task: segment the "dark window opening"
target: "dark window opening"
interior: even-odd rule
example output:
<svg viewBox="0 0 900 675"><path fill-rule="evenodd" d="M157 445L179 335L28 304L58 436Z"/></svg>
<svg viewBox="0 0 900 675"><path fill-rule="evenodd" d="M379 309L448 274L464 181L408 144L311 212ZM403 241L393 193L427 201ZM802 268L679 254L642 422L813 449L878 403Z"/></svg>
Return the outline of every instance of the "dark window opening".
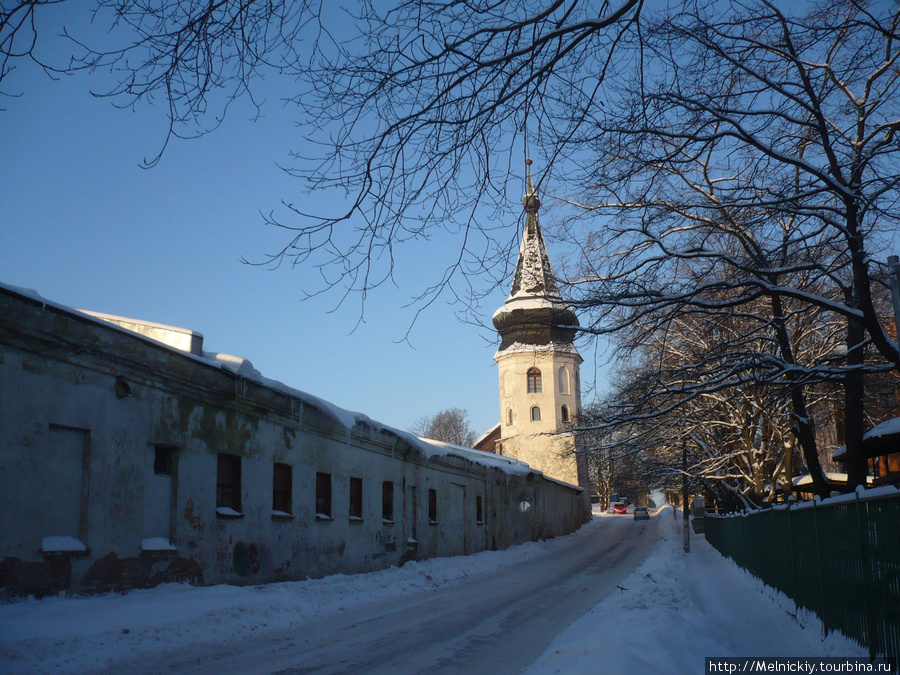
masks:
<svg viewBox="0 0 900 675"><path fill-rule="evenodd" d="M542 379L541 372L537 367L532 367L527 372L527 393L542 393Z"/></svg>
<svg viewBox="0 0 900 675"><path fill-rule="evenodd" d="M568 409L566 405L561 406L561 420L564 424L569 422L569 413Z"/></svg>
<svg viewBox="0 0 900 675"><path fill-rule="evenodd" d="M435 489L429 489L428 494L428 515L430 524L436 524L438 520L437 507L437 493Z"/></svg>
<svg viewBox="0 0 900 675"><path fill-rule="evenodd" d="M388 521L393 521L393 514L394 484L390 481L383 481L382 500L382 519Z"/></svg>
<svg viewBox="0 0 900 675"><path fill-rule="evenodd" d="M273 497L272 510L288 514L292 513L292 468L289 464L275 463L273 469Z"/></svg>
<svg viewBox="0 0 900 675"><path fill-rule="evenodd" d="M885 385L880 385L877 390L878 406L882 409L891 410L897 407L897 398L895 388L892 384L887 384Z"/></svg>
<svg viewBox="0 0 900 675"><path fill-rule="evenodd" d="M351 519L362 520L363 512L363 482L361 478L350 477L350 506L349 515Z"/></svg>
<svg viewBox="0 0 900 675"><path fill-rule="evenodd" d="M330 518L332 514L331 483L331 475L327 473L316 472L316 483L315 508L317 517Z"/></svg>
<svg viewBox="0 0 900 675"><path fill-rule="evenodd" d="M218 456L217 477L216 504L217 508L229 508L239 513L241 509L241 456L220 453Z"/></svg>
<svg viewBox="0 0 900 675"><path fill-rule="evenodd" d="M154 473L157 475L172 475L172 459L175 448L170 446L156 446L154 460Z"/></svg>
<svg viewBox="0 0 900 675"><path fill-rule="evenodd" d="M481 496L476 496L476 524L483 524L483 505Z"/></svg>
<svg viewBox="0 0 900 675"><path fill-rule="evenodd" d="M417 488L414 486L410 486L409 491L409 514L412 530L412 538L415 542L418 538L417 529L418 516L417 507Z"/></svg>

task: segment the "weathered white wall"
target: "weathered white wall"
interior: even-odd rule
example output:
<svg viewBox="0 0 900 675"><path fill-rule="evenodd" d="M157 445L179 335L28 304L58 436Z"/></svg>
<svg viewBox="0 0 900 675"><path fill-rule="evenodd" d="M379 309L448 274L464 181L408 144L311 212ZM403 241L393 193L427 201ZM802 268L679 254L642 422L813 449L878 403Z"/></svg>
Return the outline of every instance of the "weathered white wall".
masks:
<svg viewBox="0 0 900 675"><path fill-rule="evenodd" d="M153 585L166 581L253 583L373 570L413 559L469 553L572 532L585 518L578 489L533 475L514 475L455 456L431 457L417 442L376 424L358 423L348 430L326 407L241 377L213 364L85 317L0 288L0 495L5 520L0 536L0 585L9 593L50 593L65 589L90 591ZM217 452L242 457L241 518L225 518L216 512ZM292 465L292 518L272 515L272 475L274 462ZM332 474L332 521L317 521L314 512L316 471ZM352 523L349 517L349 478L363 478L363 521ZM84 552L42 550L45 536L68 536L88 547ZM171 476L154 474L154 454L156 446L174 446ZM382 484L386 480L394 481L394 524L381 522ZM169 539L174 551L142 550L143 539ZM428 523L428 489L438 492L438 523ZM484 523L476 523L476 496L483 497ZM524 498L533 506L525 513L518 506ZM415 532L417 545L407 545Z"/></svg>

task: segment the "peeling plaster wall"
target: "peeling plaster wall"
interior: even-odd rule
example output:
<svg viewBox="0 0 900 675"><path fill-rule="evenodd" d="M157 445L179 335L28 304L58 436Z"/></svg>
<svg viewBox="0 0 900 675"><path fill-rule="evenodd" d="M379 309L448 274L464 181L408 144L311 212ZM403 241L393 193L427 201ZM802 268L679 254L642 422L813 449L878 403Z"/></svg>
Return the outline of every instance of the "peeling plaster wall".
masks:
<svg viewBox="0 0 900 675"><path fill-rule="evenodd" d="M44 595L61 591L92 592L150 586L169 581L200 583L255 583L369 571L427 557L464 554L572 532L584 519L579 490L535 475L517 476L452 455L429 458L394 432L361 422L350 429L313 404L156 343L83 316L0 288L0 500L4 515L0 547L0 593ZM216 512L217 453L241 457L241 517L226 517ZM273 467L275 462L291 465L291 516L273 516ZM316 472L332 475L332 520L315 519ZM363 479L363 520L350 518L350 477ZM382 481L394 483L393 523L382 520ZM60 536L84 545L84 550L63 550L43 538ZM429 522L428 491L438 494L437 522ZM154 469L158 448L172 459L161 474ZM476 500L481 497L483 522L476 522Z"/></svg>

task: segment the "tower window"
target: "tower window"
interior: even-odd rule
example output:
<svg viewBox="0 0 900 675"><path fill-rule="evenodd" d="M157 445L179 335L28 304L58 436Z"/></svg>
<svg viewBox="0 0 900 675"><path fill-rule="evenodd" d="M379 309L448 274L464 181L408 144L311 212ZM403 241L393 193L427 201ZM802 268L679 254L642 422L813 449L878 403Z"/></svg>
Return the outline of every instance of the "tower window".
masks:
<svg viewBox="0 0 900 675"><path fill-rule="evenodd" d="M541 420L541 412L539 406L535 406L531 408L531 421L536 422Z"/></svg>
<svg viewBox="0 0 900 675"><path fill-rule="evenodd" d="M542 379L541 372L537 367L532 367L527 372L527 393L542 393Z"/></svg>
<svg viewBox="0 0 900 675"><path fill-rule="evenodd" d="M569 413L568 409L566 405L561 406L561 420L564 424L565 423L569 422Z"/></svg>
<svg viewBox="0 0 900 675"><path fill-rule="evenodd" d="M558 372L559 386L559 392L562 394L570 394L570 384L569 373L566 367L564 366L559 368Z"/></svg>
<svg viewBox="0 0 900 675"><path fill-rule="evenodd" d="M508 408L507 411L507 425L512 425L513 423L513 413L512 408Z"/></svg>

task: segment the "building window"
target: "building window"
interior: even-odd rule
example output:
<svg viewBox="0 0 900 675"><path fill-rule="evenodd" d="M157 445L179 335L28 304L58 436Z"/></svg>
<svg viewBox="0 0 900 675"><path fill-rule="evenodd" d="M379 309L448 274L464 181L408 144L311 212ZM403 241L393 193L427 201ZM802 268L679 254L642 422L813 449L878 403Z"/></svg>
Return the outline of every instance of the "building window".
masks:
<svg viewBox="0 0 900 675"><path fill-rule="evenodd" d="M483 524L483 504L481 496L476 496L476 524Z"/></svg>
<svg viewBox="0 0 900 675"><path fill-rule="evenodd" d="M882 384L877 387L878 406L882 409L887 410L891 410L897 407L897 398L894 385L890 384Z"/></svg>
<svg viewBox="0 0 900 675"><path fill-rule="evenodd" d="M275 463L273 469L273 497L272 510L279 515L287 515L292 513L292 468L289 464Z"/></svg>
<svg viewBox="0 0 900 675"><path fill-rule="evenodd" d="M561 410L561 420L564 424L569 422L569 413L568 409L566 405L562 405Z"/></svg>
<svg viewBox="0 0 900 675"><path fill-rule="evenodd" d="M559 384L559 392L562 394L570 394L570 384L569 373L566 367L564 366L559 368L558 374Z"/></svg>
<svg viewBox="0 0 900 675"><path fill-rule="evenodd" d="M239 515L241 511L241 457L236 455L218 453L217 474L216 505L220 515Z"/></svg>
<svg viewBox="0 0 900 675"><path fill-rule="evenodd" d="M542 393L542 379L541 372L537 367L532 367L527 372L527 393Z"/></svg>
<svg viewBox="0 0 900 675"><path fill-rule="evenodd" d="M382 485L382 515L383 521L393 522L393 509L394 485L392 481L384 481Z"/></svg>
<svg viewBox="0 0 900 675"><path fill-rule="evenodd" d="M155 446L154 467L154 473L157 475L163 475L168 476L172 475L172 459L173 453L176 448L171 446Z"/></svg>
<svg viewBox="0 0 900 675"><path fill-rule="evenodd" d="M513 421L513 413L512 408L508 408L507 411L507 425L512 425Z"/></svg>
<svg viewBox="0 0 900 675"><path fill-rule="evenodd" d="M350 504L349 515L351 520L360 521L363 519L363 482L361 478L350 477L349 491Z"/></svg>
<svg viewBox="0 0 900 675"><path fill-rule="evenodd" d="M429 523L433 525L438 523L437 504L437 493L436 489L429 489L428 494L428 511Z"/></svg>
<svg viewBox="0 0 900 675"><path fill-rule="evenodd" d="M331 475L327 473L316 472L316 489L315 500L316 518L320 520L330 520L332 515L332 494Z"/></svg>
<svg viewBox="0 0 900 675"><path fill-rule="evenodd" d="M33 506L39 510L43 531L41 535L73 537L83 541L87 533L87 512L82 510L82 505L87 504L90 493L90 472L86 469L91 466L91 431L49 423L46 453L43 457L45 470L33 473L29 492L34 496ZM42 551L56 553L55 547L44 541ZM4 517L9 518L9 503L4 500ZM87 546L76 554L86 554ZM8 521L4 519L4 528L8 527Z"/></svg>
<svg viewBox="0 0 900 675"><path fill-rule="evenodd" d="M541 412L539 406L535 406L531 408L531 421L536 422L541 421Z"/></svg>

